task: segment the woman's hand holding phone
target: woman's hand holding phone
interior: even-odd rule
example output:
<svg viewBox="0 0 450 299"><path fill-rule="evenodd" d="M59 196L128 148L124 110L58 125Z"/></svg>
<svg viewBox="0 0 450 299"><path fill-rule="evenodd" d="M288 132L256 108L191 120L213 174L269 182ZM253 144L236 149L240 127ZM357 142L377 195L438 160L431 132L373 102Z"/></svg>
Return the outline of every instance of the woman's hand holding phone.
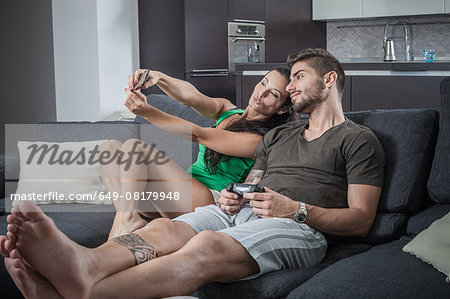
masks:
<svg viewBox="0 0 450 299"><path fill-rule="evenodd" d="M138 69L138 70L129 76L128 77L128 89L133 90L141 89L145 89L157 84L160 78L159 72L151 70L148 70L148 74L146 80L141 84L143 85L137 85L141 82L140 81L145 74L147 70L145 69Z"/></svg>

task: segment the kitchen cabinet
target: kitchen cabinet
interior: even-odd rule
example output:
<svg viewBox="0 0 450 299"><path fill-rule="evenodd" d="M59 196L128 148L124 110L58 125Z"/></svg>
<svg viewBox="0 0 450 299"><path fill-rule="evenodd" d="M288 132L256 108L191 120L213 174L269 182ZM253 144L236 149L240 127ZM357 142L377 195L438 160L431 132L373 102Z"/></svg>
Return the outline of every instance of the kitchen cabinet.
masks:
<svg viewBox="0 0 450 299"><path fill-rule="evenodd" d="M234 74L197 74L187 73L186 76L186 80L193 84L199 91L211 97L216 97L225 98L229 100L234 104L236 104L236 80Z"/></svg>
<svg viewBox="0 0 450 299"><path fill-rule="evenodd" d="M163 71L169 75L178 78L184 78L185 66L185 41L184 37L185 33L184 24L184 0L173 0L169 1L151 0L139 0L138 4L139 14L139 41L140 67ZM157 93L163 93L156 85L148 89L143 90L144 94Z"/></svg>
<svg viewBox="0 0 450 299"><path fill-rule="evenodd" d="M376 17L395 16L414 15L437 14L444 12L444 0L394 0L396 1L388 0L362 0L363 14L362 12L363 17Z"/></svg>
<svg viewBox="0 0 450 299"><path fill-rule="evenodd" d="M398 16L435 14L450 13L450 8L448 4L450 0L371 0L344 0L340 1L328 0L313 0L313 20L327 20L340 19L363 18L379 17Z"/></svg>
<svg viewBox="0 0 450 299"><path fill-rule="evenodd" d="M445 77L441 76L351 76L351 110L355 111L373 109L394 109L417 108L424 108L431 107L439 109L440 105L440 81Z"/></svg>
<svg viewBox="0 0 450 299"><path fill-rule="evenodd" d="M236 104L239 108L243 108L247 107L250 98L256 85L256 84L260 82L264 76L265 75L239 75L237 78L238 83L236 84L237 86L236 97Z"/></svg>
<svg viewBox="0 0 450 299"><path fill-rule="evenodd" d="M313 20L338 19L354 18L358 18L362 17L362 0L343 0L339 1L331 0L312 0L313 16Z"/></svg>
<svg viewBox="0 0 450 299"><path fill-rule="evenodd" d="M186 0L185 3L185 55L186 60L185 65L186 74L196 69L228 69L227 29L228 15L228 5L227 1L219 0Z"/></svg>
<svg viewBox="0 0 450 299"><path fill-rule="evenodd" d="M266 63L274 63L285 62L288 54L295 52L308 47L315 48L326 48L326 23L322 22L312 22L311 0L265 0L266 40Z"/></svg>
<svg viewBox="0 0 450 299"><path fill-rule="evenodd" d="M228 0L228 21L232 21L236 19L264 21L265 19L265 13L264 0L244 0L246 1L238 0Z"/></svg>

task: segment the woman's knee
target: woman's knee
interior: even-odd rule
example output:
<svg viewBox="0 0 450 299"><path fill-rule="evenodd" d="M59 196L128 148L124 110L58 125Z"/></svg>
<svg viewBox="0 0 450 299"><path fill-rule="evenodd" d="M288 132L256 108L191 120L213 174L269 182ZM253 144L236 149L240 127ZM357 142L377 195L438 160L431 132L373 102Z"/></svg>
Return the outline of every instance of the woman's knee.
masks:
<svg viewBox="0 0 450 299"><path fill-rule="evenodd" d="M122 147L122 142L118 141L120 140L111 139L113 140L109 140L100 145L99 150L101 152L108 151L112 153L114 153L114 152Z"/></svg>
<svg viewBox="0 0 450 299"><path fill-rule="evenodd" d="M123 152L127 153L135 151L139 152L141 151L145 151L145 149L149 147L147 143L146 143L141 140L134 138L130 139L129 139L122 144L121 149Z"/></svg>

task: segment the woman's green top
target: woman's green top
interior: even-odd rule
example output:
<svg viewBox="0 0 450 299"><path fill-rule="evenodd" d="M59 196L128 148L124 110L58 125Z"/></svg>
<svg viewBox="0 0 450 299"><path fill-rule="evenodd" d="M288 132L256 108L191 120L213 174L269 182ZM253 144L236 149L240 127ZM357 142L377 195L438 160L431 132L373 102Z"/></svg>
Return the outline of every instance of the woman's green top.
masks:
<svg viewBox="0 0 450 299"><path fill-rule="evenodd" d="M187 170L196 179L210 189L220 191L226 187L228 183L232 182L235 183L242 183L246 178L254 163L254 160L249 158L233 157L224 155L217 166L217 170L215 174L210 174L207 169L206 164L204 159L206 147L200 143L199 147L199 151L196 162ZM233 109L225 112L219 117L215 125L210 126L215 127L225 119L235 114L242 114L244 111L240 109Z"/></svg>

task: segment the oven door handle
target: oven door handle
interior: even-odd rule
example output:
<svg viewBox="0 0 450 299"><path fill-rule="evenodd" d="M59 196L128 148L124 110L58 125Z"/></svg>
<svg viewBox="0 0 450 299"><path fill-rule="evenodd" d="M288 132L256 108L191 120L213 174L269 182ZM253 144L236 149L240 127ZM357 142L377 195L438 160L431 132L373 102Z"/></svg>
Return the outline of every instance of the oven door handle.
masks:
<svg viewBox="0 0 450 299"><path fill-rule="evenodd" d="M241 40L248 40L261 41L265 41L265 38L263 37L253 37L255 38L249 37L234 37L236 38L232 38L230 39L234 42Z"/></svg>
<svg viewBox="0 0 450 299"><path fill-rule="evenodd" d="M230 75L227 73L191 73L191 77L225 77Z"/></svg>

